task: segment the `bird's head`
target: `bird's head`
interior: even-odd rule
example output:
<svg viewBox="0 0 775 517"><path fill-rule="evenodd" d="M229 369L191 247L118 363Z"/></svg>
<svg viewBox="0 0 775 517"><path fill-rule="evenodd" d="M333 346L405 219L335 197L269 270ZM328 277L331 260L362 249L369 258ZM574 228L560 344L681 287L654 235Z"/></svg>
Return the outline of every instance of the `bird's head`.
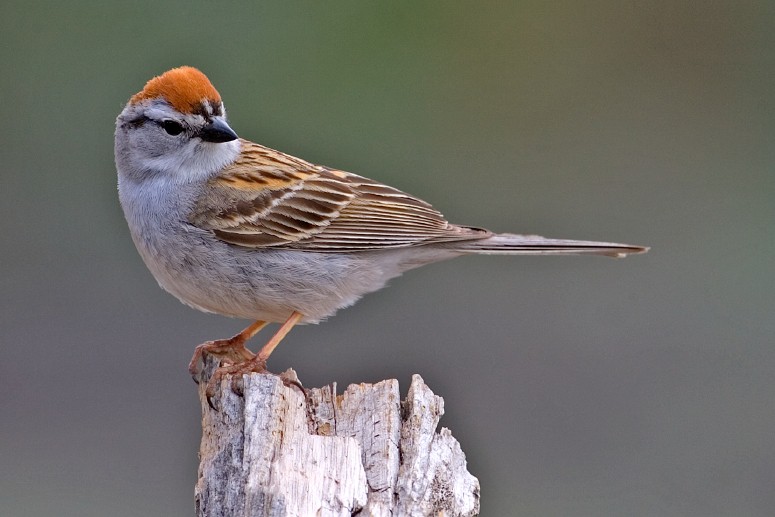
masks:
<svg viewBox="0 0 775 517"><path fill-rule="evenodd" d="M132 96L116 121L115 144L116 161L120 175L141 178L161 174L172 176L177 181L195 181L213 175L238 156L240 146L237 134L229 127L220 95L205 75L194 67L183 66L168 71L148 81L142 91Z"/></svg>

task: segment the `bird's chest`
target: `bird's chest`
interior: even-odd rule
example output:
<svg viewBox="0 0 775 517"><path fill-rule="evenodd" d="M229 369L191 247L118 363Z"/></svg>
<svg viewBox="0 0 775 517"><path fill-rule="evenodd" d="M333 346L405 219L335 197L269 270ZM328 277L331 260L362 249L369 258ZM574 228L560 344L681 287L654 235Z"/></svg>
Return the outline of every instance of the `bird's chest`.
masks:
<svg viewBox="0 0 775 517"><path fill-rule="evenodd" d="M163 179L147 181L129 188L119 181L119 197L134 242L144 261L159 281L163 283L161 277L184 273L192 267L192 258L201 254L201 249L204 245L202 231L190 225L187 221L192 204L191 197L185 187L167 184Z"/></svg>

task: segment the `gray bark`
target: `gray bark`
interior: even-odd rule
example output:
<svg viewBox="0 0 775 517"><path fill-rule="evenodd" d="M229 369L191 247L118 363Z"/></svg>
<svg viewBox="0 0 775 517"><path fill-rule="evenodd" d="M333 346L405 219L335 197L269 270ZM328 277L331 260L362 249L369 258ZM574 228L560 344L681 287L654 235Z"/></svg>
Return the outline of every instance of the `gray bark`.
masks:
<svg viewBox="0 0 775 517"><path fill-rule="evenodd" d="M419 375L414 375L406 398L402 403L396 379L349 386L343 394L336 394L336 384L307 390L306 397L298 387L285 385L281 379L271 374L244 374L241 384L243 395L234 394L229 376L222 379L213 402L218 411L209 407L203 389L215 366L208 358L201 378L199 392L202 408L202 435L198 481L195 490L196 514L201 517L268 516L274 517L341 516L474 516L479 512L479 482L467 471L464 453L447 428L437 431L438 421L444 411L443 400L431 392Z"/></svg>

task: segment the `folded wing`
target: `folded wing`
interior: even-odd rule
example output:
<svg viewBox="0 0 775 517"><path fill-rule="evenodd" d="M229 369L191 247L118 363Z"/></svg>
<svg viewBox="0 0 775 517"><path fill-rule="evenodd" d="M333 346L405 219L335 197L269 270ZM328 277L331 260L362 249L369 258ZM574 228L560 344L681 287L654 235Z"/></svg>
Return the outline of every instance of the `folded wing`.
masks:
<svg viewBox="0 0 775 517"><path fill-rule="evenodd" d="M324 252L349 252L413 246L436 242L451 242L484 239L493 234L485 230L453 225L427 203L401 191L357 175L316 165L244 140L241 158L210 181L198 201L190 218L191 223L201 228L211 230L220 240L244 247L297 249Z"/></svg>

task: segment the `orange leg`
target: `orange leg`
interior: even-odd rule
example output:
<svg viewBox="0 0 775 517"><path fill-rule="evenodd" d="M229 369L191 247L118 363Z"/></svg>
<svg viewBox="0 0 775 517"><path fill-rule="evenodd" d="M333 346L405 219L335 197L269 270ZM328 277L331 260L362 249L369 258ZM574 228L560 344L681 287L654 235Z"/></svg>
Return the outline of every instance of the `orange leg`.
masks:
<svg viewBox="0 0 775 517"><path fill-rule="evenodd" d="M295 310L286 321L258 353L243 361L232 365L223 366L217 369L213 374L208 383L206 392L208 401L212 398L215 392L215 388L223 375L229 374L234 376L233 380L236 380L246 373L253 372L266 372L266 361L273 351L290 331L304 316ZM252 335L256 333L262 327L259 327ZM252 326L242 332L247 332Z"/></svg>
<svg viewBox="0 0 775 517"><path fill-rule="evenodd" d="M274 350L295 325L300 321L303 315L295 310L291 315L275 334L262 348L256 356L256 363L263 363L265 366L266 361Z"/></svg>

